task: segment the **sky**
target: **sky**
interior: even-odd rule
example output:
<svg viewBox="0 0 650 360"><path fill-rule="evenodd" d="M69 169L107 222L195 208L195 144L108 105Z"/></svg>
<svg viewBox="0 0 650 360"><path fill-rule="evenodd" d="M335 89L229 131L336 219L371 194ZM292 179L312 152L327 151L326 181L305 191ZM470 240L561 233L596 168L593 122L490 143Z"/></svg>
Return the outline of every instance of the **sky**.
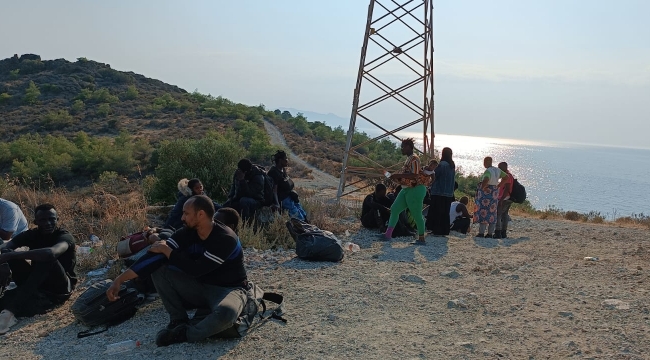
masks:
<svg viewBox="0 0 650 360"><path fill-rule="evenodd" d="M284 107L319 113L332 113L349 120L368 10L368 0L331 0L320 2L304 0L246 1L219 0L183 1L0 0L0 58L7 58L14 54L35 53L46 59L64 58L72 61L82 57L109 64L117 70L132 71L176 85L251 105L263 104L269 109ZM650 97L650 26L645 19L650 12L650 1L640 0L605 1L601 0L447 0L434 2L435 132L448 134L650 148L650 108L647 104ZM412 118L395 116L388 110L378 121L388 126L410 122ZM383 76L397 82L409 76L403 69L388 66ZM371 89L363 84L361 94L372 94ZM422 93L412 96L421 103Z"/></svg>

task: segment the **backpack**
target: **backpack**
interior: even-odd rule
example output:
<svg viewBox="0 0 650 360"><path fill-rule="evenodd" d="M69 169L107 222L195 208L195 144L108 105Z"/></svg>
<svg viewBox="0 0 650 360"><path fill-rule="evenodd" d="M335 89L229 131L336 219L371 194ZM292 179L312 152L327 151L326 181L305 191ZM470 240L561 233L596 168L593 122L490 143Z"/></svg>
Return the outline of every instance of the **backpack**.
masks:
<svg viewBox="0 0 650 360"><path fill-rule="evenodd" d="M296 243L296 253L299 258L307 260L318 261L328 261L337 262L342 260L344 256L343 249L340 241L332 232L319 229L318 227L295 218L292 218L285 223L289 231Z"/></svg>
<svg viewBox="0 0 650 360"><path fill-rule="evenodd" d="M276 293L265 292L255 284L249 281L247 292L247 302L239 317L231 327L213 336L217 338L240 338L246 335L258 318L262 321L270 319L276 319L286 323L287 321L282 317L284 309L283 296ZM266 301L270 301L279 305L272 311L270 315L266 315L267 310Z"/></svg>
<svg viewBox="0 0 650 360"><path fill-rule="evenodd" d="M261 172L264 178L264 201L261 206L270 206L275 203L274 190L274 182L272 178L268 174L266 170L263 166L259 165L253 165Z"/></svg>
<svg viewBox="0 0 650 360"><path fill-rule="evenodd" d="M81 338L101 333L107 331L109 326L117 325L133 317L137 310L136 306L141 304L145 301L145 296L139 293L135 288L128 286L129 282L127 282L120 287L119 299L112 302L107 299L106 292L111 285L113 281L108 279L97 282L83 292L71 306L71 311L77 320L90 329L78 333L76 337ZM104 325L104 329L92 332L93 328L100 325Z"/></svg>
<svg viewBox="0 0 650 360"><path fill-rule="evenodd" d="M516 178L513 178L513 183L512 190L510 196L510 200L511 200L515 203L523 203L526 199L526 191L524 186L520 184Z"/></svg>

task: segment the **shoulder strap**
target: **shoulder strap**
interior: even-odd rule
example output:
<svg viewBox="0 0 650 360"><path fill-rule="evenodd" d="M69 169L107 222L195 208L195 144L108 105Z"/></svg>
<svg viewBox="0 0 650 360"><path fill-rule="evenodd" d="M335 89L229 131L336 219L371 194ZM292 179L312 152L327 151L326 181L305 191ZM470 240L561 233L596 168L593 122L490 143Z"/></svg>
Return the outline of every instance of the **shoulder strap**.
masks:
<svg viewBox="0 0 650 360"><path fill-rule="evenodd" d="M284 315L283 306L283 296L279 294L270 292L265 292L260 302L262 306L262 311L260 315L261 319L266 320L270 318L282 321L286 324L287 320L281 316ZM270 301L279 305L273 310L269 316L265 316L267 309L265 301Z"/></svg>

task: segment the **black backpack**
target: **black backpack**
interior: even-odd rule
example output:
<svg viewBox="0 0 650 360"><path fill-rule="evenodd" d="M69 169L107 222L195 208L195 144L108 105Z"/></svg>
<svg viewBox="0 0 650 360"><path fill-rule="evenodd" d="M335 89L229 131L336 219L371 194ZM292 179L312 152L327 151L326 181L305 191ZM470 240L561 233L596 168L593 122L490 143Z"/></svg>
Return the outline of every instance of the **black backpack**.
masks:
<svg viewBox="0 0 650 360"><path fill-rule="evenodd" d="M513 183L512 190L510 196L510 200L511 200L515 203L523 203L526 199L526 191L524 186L519 183L517 179L513 178Z"/></svg>
<svg viewBox="0 0 650 360"><path fill-rule="evenodd" d="M274 182L272 178L268 175L266 170L263 166L259 165L254 165L262 174L264 178L264 201L262 206L270 206L275 203L274 194Z"/></svg>
<svg viewBox="0 0 650 360"><path fill-rule="evenodd" d="M112 302L107 299L106 292L111 285L113 280L107 279L94 284L78 297L71 307L71 311L77 320L91 329L79 332L77 336L81 338L101 333L107 330L109 326L117 325L133 317L137 310L136 306L141 304L145 301L145 296L137 291L134 287L129 286L130 282L121 285L118 300ZM92 332L93 328L100 325L104 325L104 329Z"/></svg>
<svg viewBox="0 0 650 360"><path fill-rule="evenodd" d="M279 320L285 323L288 321L281 316L284 314L283 296L276 293L265 292L255 284L249 281L247 292L247 302L239 317L231 327L213 336L216 338L240 338L246 335L256 322L256 320L265 321L269 319L274 319ZM278 304L274 310L267 309L266 301ZM272 312L268 315L267 310Z"/></svg>
<svg viewBox="0 0 650 360"><path fill-rule="evenodd" d="M286 224L291 236L293 237L296 243L296 253L299 258L314 261L326 261L337 262L342 260L344 256L343 248L339 239L334 234L329 231L321 230L315 225L310 224L295 218L291 218Z"/></svg>

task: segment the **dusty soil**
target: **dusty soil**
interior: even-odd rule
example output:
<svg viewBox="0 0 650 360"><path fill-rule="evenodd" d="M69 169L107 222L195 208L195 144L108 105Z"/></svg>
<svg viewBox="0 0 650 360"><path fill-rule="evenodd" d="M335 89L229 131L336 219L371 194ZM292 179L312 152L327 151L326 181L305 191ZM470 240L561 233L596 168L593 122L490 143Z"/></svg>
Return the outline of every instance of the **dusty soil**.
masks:
<svg viewBox="0 0 650 360"><path fill-rule="evenodd" d="M295 258L291 252L261 253L248 249L245 254L250 277L265 289L282 293L286 299L286 324L272 320L262 323L241 340L211 340L196 344L180 344L158 349L154 343L155 333L169 321L159 300L145 306L130 320L94 337L76 339L76 333L84 328L73 321L68 304L44 316L22 320L2 340L0 358L30 359L101 358L106 345L128 339L140 340L143 345L123 356L136 359L217 359L394 359L552 359L569 357L591 359L647 359L650 353L650 233L649 229L514 217L508 239L485 239L454 233L447 237L428 237L426 246L410 245L412 239L400 238L387 242L374 241L375 233L363 230L344 238L360 245L360 252L348 253L341 263L308 262ZM585 256L598 257L598 261L585 261Z"/></svg>

